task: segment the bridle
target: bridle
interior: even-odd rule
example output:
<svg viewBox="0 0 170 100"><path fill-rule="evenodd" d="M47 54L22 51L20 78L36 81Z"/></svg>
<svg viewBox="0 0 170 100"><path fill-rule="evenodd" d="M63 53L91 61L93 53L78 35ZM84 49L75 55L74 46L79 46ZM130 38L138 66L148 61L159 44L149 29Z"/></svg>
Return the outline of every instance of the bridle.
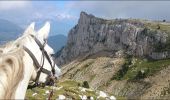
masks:
<svg viewBox="0 0 170 100"><path fill-rule="evenodd" d="M27 47L23 46L23 48L29 55L32 59L35 66L38 70L37 73L37 75L34 81L37 86L38 84L38 83L41 73L44 73L48 75L48 77L54 77L55 75L55 67L54 69L55 65L55 62L53 65L52 62L48 54L44 48L47 42L46 41L45 39L43 44L41 44L41 43L35 36L31 35L31 36L39 47L39 48L42 53L42 59L43 61L41 66L40 64L35 56ZM44 67L45 56L48 61L52 69L51 71L48 70L42 67Z"/></svg>

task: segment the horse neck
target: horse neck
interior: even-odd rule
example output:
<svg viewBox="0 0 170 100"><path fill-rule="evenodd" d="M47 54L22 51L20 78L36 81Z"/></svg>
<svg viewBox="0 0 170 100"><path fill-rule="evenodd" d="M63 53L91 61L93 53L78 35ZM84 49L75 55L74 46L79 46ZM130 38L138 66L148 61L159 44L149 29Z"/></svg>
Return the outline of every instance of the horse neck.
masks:
<svg viewBox="0 0 170 100"><path fill-rule="evenodd" d="M1 49L0 50L0 99L24 99L29 81L32 75L36 76L35 75L36 72L33 66L33 62L29 55L22 49L22 44L26 43L25 42L25 39L20 39L22 40L16 40L15 43L13 42L7 44ZM17 46L18 42L16 41L20 41L19 44L21 45Z"/></svg>
<svg viewBox="0 0 170 100"><path fill-rule="evenodd" d="M10 99L15 98L15 95L14 95L16 91L17 87L19 83L23 78L23 76L24 68L22 59L24 54L22 50L20 49L15 50L17 51L13 50L15 51L8 53L2 53L0 57L0 74L1 72L0 77L0 99Z"/></svg>
<svg viewBox="0 0 170 100"><path fill-rule="evenodd" d="M0 57L0 90L0 99L24 99L28 84L32 74L34 70L33 69L33 63L31 59L27 53L24 54L24 52L19 50L20 51L15 52L11 54L5 54Z"/></svg>
<svg viewBox="0 0 170 100"><path fill-rule="evenodd" d="M24 99L26 93L27 87L31 78L31 75L32 77L33 73L36 73L33 66L33 62L29 55L25 52L23 59L24 65L24 76L22 80L23 81L19 81L21 82L19 83L15 93L15 99Z"/></svg>

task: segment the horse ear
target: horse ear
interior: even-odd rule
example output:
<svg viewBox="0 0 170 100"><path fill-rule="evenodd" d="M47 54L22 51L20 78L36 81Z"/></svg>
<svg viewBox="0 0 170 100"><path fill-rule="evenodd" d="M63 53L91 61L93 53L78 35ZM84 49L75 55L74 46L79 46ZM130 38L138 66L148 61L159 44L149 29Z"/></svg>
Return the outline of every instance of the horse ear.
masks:
<svg viewBox="0 0 170 100"><path fill-rule="evenodd" d="M48 22L46 22L44 26L37 32L37 37L43 39L47 39L50 31L50 23Z"/></svg>
<svg viewBox="0 0 170 100"><path fill-rule="evenodd" d="M32 22L25 31L24 34L29 34L34 35L35 31L34 33L35 22Z"/></svg>

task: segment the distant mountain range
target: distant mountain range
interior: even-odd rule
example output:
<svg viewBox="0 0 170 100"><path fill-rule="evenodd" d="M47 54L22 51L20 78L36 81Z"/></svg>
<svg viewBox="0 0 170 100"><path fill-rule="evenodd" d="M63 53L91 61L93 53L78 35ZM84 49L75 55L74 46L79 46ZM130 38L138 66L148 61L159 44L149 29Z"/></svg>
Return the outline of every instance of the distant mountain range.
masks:
<svg viewBox="0 0 170 100"><path fill-rule="evenodd" d="M14 23L11 22L7 20L1 19L0 20L0 44L3 44L5 42L16 39L23 31L23 29Z"/></svg>
<svg viewBox="0 0 170 100"><path fill-rule="evenodd" d="M7 20L1 19L0 20L0 45L1 45L9 41L14 40L20 35L24 32L24 28L23 30L21 27L14 23ZM65 45L67 38L66 36L62 35L53 35L55 36L50 36L48 40L49 44L54 50L56 52L62 47ZM52 32L54 32L53 30Z"/></svg>
<svg viewBox="0 0 170 100"><path fill-rule="evenodd" d="M67 38L65 35L58 34L60 35L50 36L48 39L48 44L53 48L55 52L59 50L66 44Z"/></svg>

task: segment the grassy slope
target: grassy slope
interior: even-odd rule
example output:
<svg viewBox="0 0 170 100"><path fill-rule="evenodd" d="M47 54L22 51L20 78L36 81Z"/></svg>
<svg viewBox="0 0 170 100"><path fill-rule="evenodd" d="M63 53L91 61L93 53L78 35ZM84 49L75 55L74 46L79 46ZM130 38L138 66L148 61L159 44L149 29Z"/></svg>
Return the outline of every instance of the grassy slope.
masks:
<svg viewBox="0 0 170 100"><path fill-rule="evenodd" d="M152 75L157 72L161 70L169 65L170 65L170 59L161 60L155 61L149 61L141 59L136 59L136 61L127 72L125 76L124 75L124 79L134 79L137 75L139 71L144 71L145 75L145 77Z"/></svg>
<svg viewBox="0 0 170 100"><path fill-rule="evenodd" d="M89 96L94 98L95 100L99 95L99 91L85 88L81 87L83 85L81 84L83 83L72 80L65 80L65 81L57 83L56 86L53 87L54 91L54 95L53 95L52 99L55 99L59 97L59 95L63 95L67 97L66 98L72 99L71 98L75 100L79 100L81 99L79 95L86 95L87 97ZM48 98L49 94L45 92L47 91L51 91L52 87L47 86L43 88L41 87L37 87L33 89L28 89L26 94L26 98L29 99L44 99ZM34 96L33 95L34 93L38 93ZM82 90L85 89L85 91Z"/></svg>

